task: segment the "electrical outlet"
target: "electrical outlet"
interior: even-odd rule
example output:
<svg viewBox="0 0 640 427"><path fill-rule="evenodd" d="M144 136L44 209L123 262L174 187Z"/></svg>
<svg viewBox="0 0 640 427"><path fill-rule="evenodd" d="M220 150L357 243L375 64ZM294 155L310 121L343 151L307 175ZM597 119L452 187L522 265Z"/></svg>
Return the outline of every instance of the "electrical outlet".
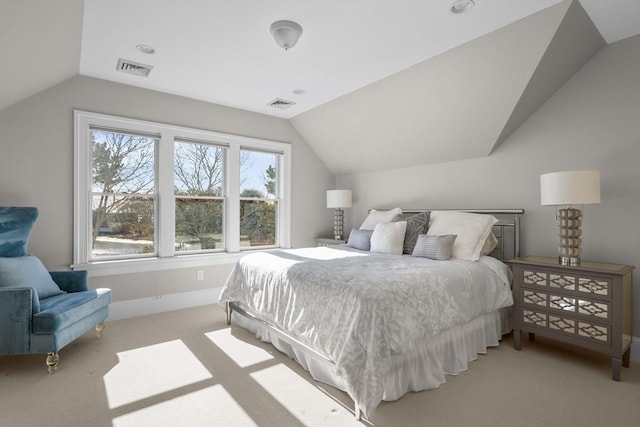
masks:
<svg viewBox="0 0 640 427"><path fill-rule="evenodd" d="M202 270L198 270L196 276L197 280L203 280L204 278L204 271Z"/></svg>

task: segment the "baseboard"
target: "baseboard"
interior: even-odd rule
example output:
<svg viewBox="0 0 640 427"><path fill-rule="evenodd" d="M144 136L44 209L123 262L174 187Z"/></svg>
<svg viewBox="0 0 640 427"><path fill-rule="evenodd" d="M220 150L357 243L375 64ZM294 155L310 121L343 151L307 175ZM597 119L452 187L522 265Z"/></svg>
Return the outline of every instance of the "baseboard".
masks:
<svg viewBox="0 0 640 427"><path fill-rule="evenodd" d="M636 363L640 363L640 338L638 337L634 337L632 338L631 349L630 358L631 362Z"/></svg>
<svg viewBox="0 0 640 427"><path fill-rule="evenodd" d="M112 302L109 307L109 321L124 319L154 314L216 303L220 294L222 287L198 291L184 292L132 300Z"/></svg>

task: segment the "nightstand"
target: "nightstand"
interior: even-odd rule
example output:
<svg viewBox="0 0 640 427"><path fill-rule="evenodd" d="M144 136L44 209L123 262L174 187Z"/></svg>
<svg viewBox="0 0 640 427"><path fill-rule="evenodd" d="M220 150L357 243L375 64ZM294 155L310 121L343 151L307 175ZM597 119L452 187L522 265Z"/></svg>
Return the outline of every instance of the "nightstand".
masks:
<svg viewBox="0 0 640 427"><path fill-rule="evenodd" d="M338 245L346 243L346 241L344 240L337 240L333 238L327 238L315 237L314 239L316 246L327 246Z"/></svg>
<svg viewBox="0 0 640 427"><path fill-rule="evenodd" d="M605 354L611 358L613 380L620 381L621 366L628 367L632 334L631 326L632 310L632 272L634 267L629 265L593 262L584 262L579 266L560 266L556 258L528 256L510 261L513 268L513 288L514 304L513 319L514 349L521 350L521 332L528 332L530 341L537 335L558 340Z"/></svg>

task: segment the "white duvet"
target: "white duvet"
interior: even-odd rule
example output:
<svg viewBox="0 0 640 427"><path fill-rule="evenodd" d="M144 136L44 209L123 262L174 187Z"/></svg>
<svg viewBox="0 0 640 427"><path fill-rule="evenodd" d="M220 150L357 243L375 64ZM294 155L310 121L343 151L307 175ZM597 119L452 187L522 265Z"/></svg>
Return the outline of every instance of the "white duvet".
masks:
<svg viewBox="0 0 640 427"><path fill-rule="evenodd" d="M349 395L366 416L370 416L383 397L384 376L392 354L411 350L417 341L436 335L453 326L463 324L482 315L513 304L510 286L510 270L495 258L483 257L477 262L457 260L437 261L416 257L378 254L353 250L345 247L323 247L253 253L242 258L235 266L220 295L220 302L239 302L335 362L337 375L343 379Z"/></svg>

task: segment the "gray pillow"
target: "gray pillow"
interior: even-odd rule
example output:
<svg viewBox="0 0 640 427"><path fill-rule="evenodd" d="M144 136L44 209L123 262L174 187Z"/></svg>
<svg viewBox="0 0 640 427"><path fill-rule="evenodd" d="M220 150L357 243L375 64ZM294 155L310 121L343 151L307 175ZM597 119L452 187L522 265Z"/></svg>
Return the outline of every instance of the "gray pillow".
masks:
<svg viewBox="0 0 640 427"><path fill-rule="evenodd" d="M28 287L36 289L39 300L64 293L53 280L51 276L39 259L33 256L21 256L23 257L0 258L0 287L19 287L24 288Z"/></svg>
<svg viewBox="0 0 640 427"><path fill-rule="evenodd" d="M361 230L353 228L350 233L347 243L347 246L357 249L366 251L370 251L371 241L371 236L374 230Z"/></svg>
<svg viewBox="0 0 640 427"><path fill-rule="evenodd" d="M449 260L451 256L453 244L457 236L452 234L440 236L433 235L419 234L416 244L411 256L422 257L437 260Z"/></svg>
<svg viewBox="0 0 640 427"><path fill-rule="evenodd" d="M394 218L392 222L406 221L407 225L403 247L403 254L412 254L418 238L418 235L427 233L430 217L430 212L428 211L415 214L402 214Z"/></svg>

